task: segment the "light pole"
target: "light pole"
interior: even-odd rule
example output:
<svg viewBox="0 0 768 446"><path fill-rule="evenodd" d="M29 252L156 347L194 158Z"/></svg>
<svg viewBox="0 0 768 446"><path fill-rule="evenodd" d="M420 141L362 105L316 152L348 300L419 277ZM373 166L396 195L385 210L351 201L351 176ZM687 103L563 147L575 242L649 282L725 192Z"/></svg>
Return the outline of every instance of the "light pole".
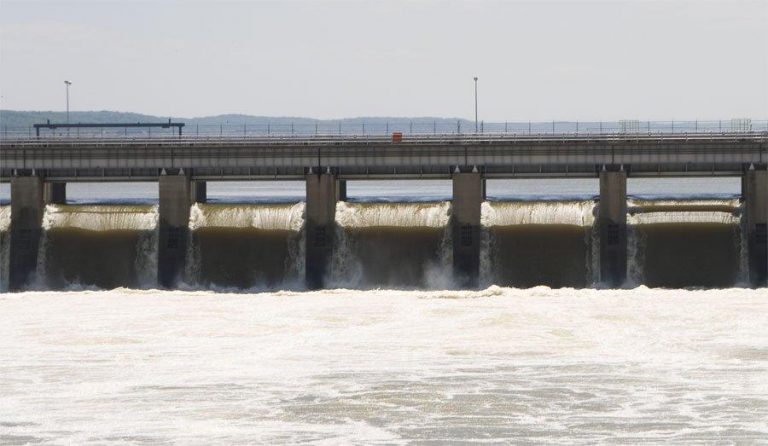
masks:
<svg viewBox="0 0 768 446"><path fill-rule="evenodd" d="M69 88L72 83L70 81L66 80L64 82L66 86L66 121L68 125L70 121L69 116Z"/></svg>
<svg viewBox="0 0 768 446"><path fill-rule="evenodd" d="M478 78L476 75L474 78L474 92L475 114L475 132L477 135L478 131L478 113L477 92L477 84Z"/></svg>

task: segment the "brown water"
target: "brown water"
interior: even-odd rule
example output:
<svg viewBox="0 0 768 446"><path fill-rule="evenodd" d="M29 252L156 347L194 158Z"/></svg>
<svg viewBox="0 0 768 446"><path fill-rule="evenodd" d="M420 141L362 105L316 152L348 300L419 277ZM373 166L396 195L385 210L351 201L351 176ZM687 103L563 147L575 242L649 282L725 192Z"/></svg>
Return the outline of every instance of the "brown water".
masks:
<svg viewBox="0 0 768 446"><path fill-rule="evenodd" d="M510 286L522 288L544 285L554 288L567 287L583 288L590 284L591 246L591 228L572 225L550 224L546 225L531 225L497 226L486 229L489 240L490 276L493 283L503 286Z"/></svg>
<svg viewBox="0 0 768 446"><path fill-rule="evenodd" d="M254 228L231 228L214 227L196 229L192 234L191 268L195 276L190 280L198 285L209 286L245 288L262 287L279 287L289 281L298 281L298 275L296 254L299 248L300 238L298 233L290 230L265 230Z"/></svg>

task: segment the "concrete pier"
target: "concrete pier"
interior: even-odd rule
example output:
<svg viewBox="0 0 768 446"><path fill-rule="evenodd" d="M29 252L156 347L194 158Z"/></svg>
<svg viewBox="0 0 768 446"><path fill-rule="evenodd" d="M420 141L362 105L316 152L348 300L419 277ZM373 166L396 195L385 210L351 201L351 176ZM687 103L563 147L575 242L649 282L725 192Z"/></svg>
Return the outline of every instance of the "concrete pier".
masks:
<svg viewBox="0 0 768 446"><path fill-rule="evenodd" d="M13 176L11 180L11 218L10 239L9 278L8 288L12 291L19 290L31 280L37 266L39 244L42 232L42 220L44 209L44 186L43 179L38 176Z"/></svg>
<svg viewBox="0 0 768 446"><path fill-rule="evenodd" d="M207 200L207 182L203 181L191 181L190 185L191 203L205 203Z"/></svg>
<svg viewBox="0 0 768 446"><path fill-rule="evenodd" d="M47 204L66 204L66 183L60 182L45 182L44 185L44 202Z"/></svg>
<svg viewBox="0 0 768 446"><path fill-rule="evenodd" d="M184 173L169 174L159 176L159 230L158 253L158 282L161 287L171 288L175 286L184 270L189 233L189 223L190 207L192 203L191 187L189 179Z"/></svg>
<svg viewBox="0 0 768 446"><path fill-rule="evenodd" d="M453 188L453 195L451 216L454 278L458 286L465 287L475 287L478 283L480 258L481 218L481 206L485 196L485 183L480 173L454 173L452 178Z"/></svg>
<svg viewBox="0 0 768 446"><path fill-rule="evenodd" d="M336 191L336 195L337 201L347 201L347 181L345 180L337 180Z"/></svg>
<svg viewBox="0 0 768 446"><path fill-rule="evenodd" d="M749 280L752 286L765 286L768 275L768 235L767 231L768 221L768 171L764 167L757 169L749 168L742 178L742 197L744 201L744 210L743 225L746 235L749 274Z"/></svg>
<svg viewBox="0 0 768 446"><path fill-rule="evenodd" d="M335 215L337 196L337 180L333 174L310 174L306 175L305 239L306 271L306 284L309 289L317 289L323 287L326 273L330 264L333 251L335 228Z"/></svg>
<svg viewBox="0 0 768 446"><path fill-rule="evenodd" d="M626 171L619 169L602 170L599 175L600 191L599 213L598 217L600 252L600 280L603 284L613 287L620 287L626 279L627 265L627 196L626 190L627 180Z"/></svg>

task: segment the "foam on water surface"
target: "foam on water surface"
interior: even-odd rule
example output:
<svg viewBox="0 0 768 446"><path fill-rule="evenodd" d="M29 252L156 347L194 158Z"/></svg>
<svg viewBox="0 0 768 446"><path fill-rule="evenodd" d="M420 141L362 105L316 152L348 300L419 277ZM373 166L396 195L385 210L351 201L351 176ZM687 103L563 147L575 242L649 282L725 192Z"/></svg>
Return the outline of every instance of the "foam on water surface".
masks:
<svg viewBox="0 0 768 446"><path fill-rule="evenodd" d="M122 230L153 230L157 226L158 216L158 207L154 205L137 205L133 204L109 205L102 204L96 205L65 205L49 204L45 208L42 224L43 229L48 230L56 228L75 228L93 231Z"/></svg>
<svg viewBox="0 0 768 446"><path fill-rule="evenodd" d="M624 443L651 442L758 442L768 437L768 332L764 329L768 312L768 291L736 289L706 291L652 290L607 291L537 288L525 290L493 287L477 291L355 291L281 292L258 294L226 294L207 292L114 290L110 292L34 292L0 295L0 346L4 359L0 368L0 443L87 444L164 443L207 444L286 443L310 442L322 444L444 442Z"/></svg>
<svg viewBox="0 0 768 446"><path fill-rule="evenodd" d="M254 228L266 230L282 230L299 231L304 224L303 215L305 204L303 202L288 204L262 204L258 205L238 204L205 204L197 203L192 206L190 213L190 229L194 230L202 228L222 227L227 228Z"/></svg>
<svg viewBox="0 0 768 446"><path fill-rule="evenodd" d="M449 219L450 202L444 201L443 202L371 203L357 203L339 202L336 207L336 222L342 227L430 227L437 228L447 226Z"/></svg>

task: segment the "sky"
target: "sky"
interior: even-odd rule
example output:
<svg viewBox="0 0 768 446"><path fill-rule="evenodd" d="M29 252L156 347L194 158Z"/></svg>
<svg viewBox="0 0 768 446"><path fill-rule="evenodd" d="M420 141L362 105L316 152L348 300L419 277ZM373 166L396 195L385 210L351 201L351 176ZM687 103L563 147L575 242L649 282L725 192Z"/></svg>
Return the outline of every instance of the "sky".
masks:
<svg viewBox="0 0 768 446"><path fill-rule="evenodd" d="M485 121L729 119L735 117L768 118L768 0L678 1L606 1L376 0L191 1L171 0L138 1L0 0L0 108L16 110L65 110L65 80L71 80L71 109L129 111L163 116L192 117L229 113L275 116L295 116L327 119L367 116L421 116L474 118L473 76L478 76L478 114Z"/></svg>

